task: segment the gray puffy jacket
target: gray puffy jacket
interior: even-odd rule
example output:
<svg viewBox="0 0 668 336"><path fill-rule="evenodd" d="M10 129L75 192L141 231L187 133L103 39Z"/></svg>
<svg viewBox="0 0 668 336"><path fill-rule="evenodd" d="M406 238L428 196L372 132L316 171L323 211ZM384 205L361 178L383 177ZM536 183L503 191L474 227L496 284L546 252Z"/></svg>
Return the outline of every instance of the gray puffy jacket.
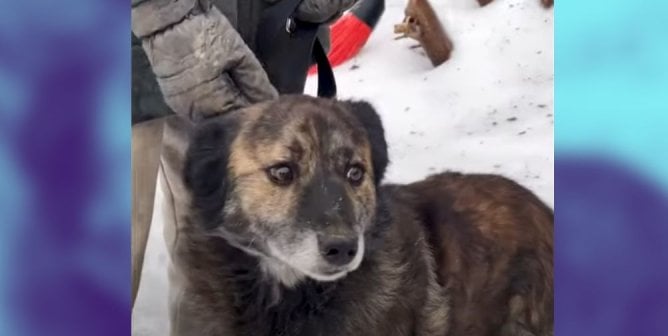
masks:
<svg viewBox="0 0 668 336"><path fill-rule="evenodd" d="M254 56L256 32L262 11L269 5L281 0L132 0L132 30L134 34L132 41L132 107L133 123L169 114L173 111L180 115L190 118L218 113L275 97L277 93ZM303 0L296 12L297 19L310 22L325 23L335 19L356 0Z"/></svg>

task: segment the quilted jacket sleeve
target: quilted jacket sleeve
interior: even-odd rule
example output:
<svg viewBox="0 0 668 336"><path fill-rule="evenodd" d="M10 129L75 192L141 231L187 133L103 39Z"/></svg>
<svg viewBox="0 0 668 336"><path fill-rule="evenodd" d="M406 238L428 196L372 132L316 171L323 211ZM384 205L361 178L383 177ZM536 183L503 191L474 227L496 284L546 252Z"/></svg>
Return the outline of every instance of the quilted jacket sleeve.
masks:
<svg viewBox="0 0 668 336"><path fill-rule="evenodd" d="M132 0L132 29L135 35L142 40L142 44L167 104L178 114L194 120L241 107L253 103L273 99L278 95L260 64L234 28L223 14L206 0Z"/></svg>

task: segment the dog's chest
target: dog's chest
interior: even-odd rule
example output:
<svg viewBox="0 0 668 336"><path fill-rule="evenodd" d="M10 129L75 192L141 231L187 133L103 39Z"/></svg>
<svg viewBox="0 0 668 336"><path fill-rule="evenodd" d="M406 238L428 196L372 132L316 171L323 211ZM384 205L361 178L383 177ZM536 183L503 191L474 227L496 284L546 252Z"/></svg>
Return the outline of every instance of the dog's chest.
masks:
<svg viewBox="0 0 668 336"><path fill-rule="evenodd" d="M339 334L336 325L342 312L341 305L337 305L333 297L336 291L336 284L320 284L310 281L305 282L292 289L279 288L273 284L251 280L246 281L235 281L234 287L235 293L232 298L235 311L235 324L240 335L267 336L273 335L296 336L323 336Z"/></svg>

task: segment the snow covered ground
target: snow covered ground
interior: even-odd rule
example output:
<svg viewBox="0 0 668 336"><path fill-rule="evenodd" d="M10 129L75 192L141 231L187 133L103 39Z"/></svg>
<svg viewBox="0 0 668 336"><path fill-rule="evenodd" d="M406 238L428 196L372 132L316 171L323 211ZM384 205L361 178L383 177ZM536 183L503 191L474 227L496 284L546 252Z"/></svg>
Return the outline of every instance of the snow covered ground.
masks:
<svg viewBox="0 0 668 336"><path fill-rule="evenodd" d="M410 39L393 40L393 24L401 22L406 0L387 0L385 13L367 44L357 57L335 69L339 98L365 99L373 103L382 117L389 143L391 162L386 180L393 182L410 182L444 170L496 173L515 179L535 192L547 203L553 205L553 10L544 10L538 0L497 0L481 9L475 0L430 0L454 43L455 49L451 59L435 69L420 48L410 49L418 43ZM317 85L314 77L307 84L307 92L314 93Z"/></svg>
<svg viewBox="0 0 668 336"><path fill-rule="evenodd" d="M418 43L410 39L394 40L393 25L402 21L406 0L387 0L385 13L366 46L358 56L335 70L340 98L366 99L375 106L382 117L389 144L391 161L386 182L410 182L439 171L450 170L466 172L497 173L512 178L531 189L548 204L553 205L553 101L554 72L553 67L553 9L543 9L539 0L498 0L481 9L475 0L430 0L455 45L452 59L435 69L420 49L410 47ZM142 281L133 315L133 336L167 336L167 285L166 276L167 254L163 241L161 218L156 215L150 235ZM307 92L315 93L315 77L307 82ZM163 196L159 190L156 202Z"/></svg>

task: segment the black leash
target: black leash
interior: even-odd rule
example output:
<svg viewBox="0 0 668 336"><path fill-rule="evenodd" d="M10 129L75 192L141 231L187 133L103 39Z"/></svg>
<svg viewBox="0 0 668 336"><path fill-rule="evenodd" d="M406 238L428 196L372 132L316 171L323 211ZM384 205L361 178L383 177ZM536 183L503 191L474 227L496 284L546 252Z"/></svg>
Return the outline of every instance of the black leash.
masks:
<svg viewBox="0 0 668 336"><path fill-rule="evenodd" d="M317 35L320 24L298 21L293 16L301 0L280 0L263 11L256 37L256 55L264 67L272 83L281 94L298 94L303 92L309 67L315 61L318 68L318 96L332 98L336 96L336 84L332 69L322 44Z"/></svg>
<svg viewBox="0 0 668 336"><path fill-rule="evenodd" d="M316 38L313 49L313 55L316 61L318 77L318 89L317 93L319 97L325 97L332 98L336 97L337 91L335 79L331 65L329 62L327 55L321 43L319 38Z"/></svg>

